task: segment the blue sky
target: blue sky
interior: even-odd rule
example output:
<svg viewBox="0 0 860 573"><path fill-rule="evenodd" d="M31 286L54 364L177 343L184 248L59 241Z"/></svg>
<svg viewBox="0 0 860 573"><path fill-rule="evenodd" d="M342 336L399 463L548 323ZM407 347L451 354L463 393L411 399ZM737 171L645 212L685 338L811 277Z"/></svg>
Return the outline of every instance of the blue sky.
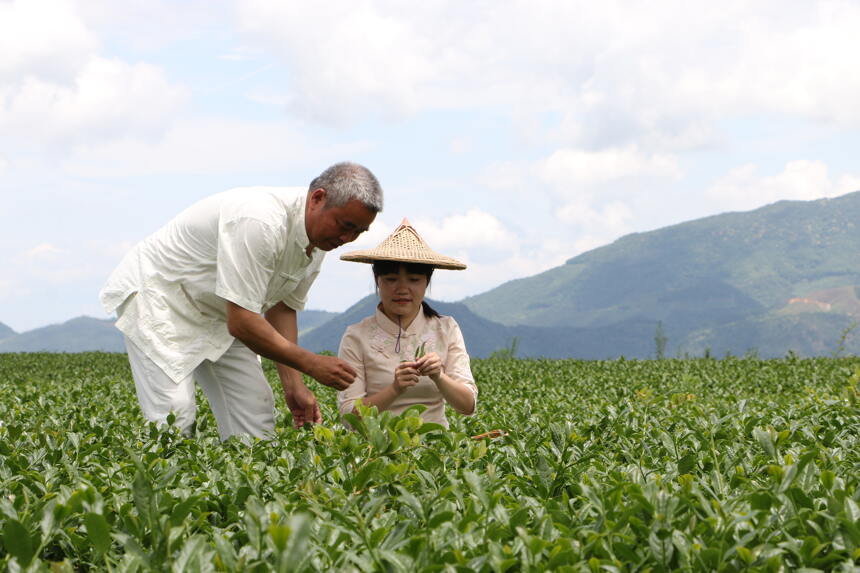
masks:
<svg viewBox="0 0 860 573"><path fill-rule="evenodd" d="M573 256L626 235L725 211L753 209L782 199L809 200L860 190L860 80L855 59L860 50L860 2L589 2L532 0L528 2L401 2L372 0L316 3L261 0L226 2L0 0L0 321L21 331L83 315L103 317L96 293L126 250L199 198L231 187L256 185L303 187L327 165L344 159L360 162L375 172L386 191L386 208L366 236L328 256L307 308L341 311L373 289L368 267L339 261L340 252L375 244L407 216L434 249L468 262L469 270L435 276L431 297L453 301L558 265Z"/></svg>

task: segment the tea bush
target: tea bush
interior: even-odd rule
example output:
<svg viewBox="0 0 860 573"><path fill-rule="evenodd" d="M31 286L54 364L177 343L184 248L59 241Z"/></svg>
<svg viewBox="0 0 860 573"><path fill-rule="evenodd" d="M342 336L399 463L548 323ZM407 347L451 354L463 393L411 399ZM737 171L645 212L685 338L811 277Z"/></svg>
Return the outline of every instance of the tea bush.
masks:
<svg viewBox="0 0 860 573"><path fill-rule="evenodd" d="M309 382L321 400L326 424L295 431L279 397L276 437L269 441L220 440L202 394L195 439L185 439L172 428L143 423L124 355L92 354L0 354L0 565L12 571L618 571L856 570L860 561L860 361L850 358L758 360L747 358L629 361L520 360L500 357L472 362L480 392L477 415L469 418L450 413L451 431L421 422L414 411L402 417L367 414L350 432L337 423L333 392ZM469 437L495 428L508 433L499 439L474 440ZM276 373L269 363L265 371L277 390Z"/></svg>

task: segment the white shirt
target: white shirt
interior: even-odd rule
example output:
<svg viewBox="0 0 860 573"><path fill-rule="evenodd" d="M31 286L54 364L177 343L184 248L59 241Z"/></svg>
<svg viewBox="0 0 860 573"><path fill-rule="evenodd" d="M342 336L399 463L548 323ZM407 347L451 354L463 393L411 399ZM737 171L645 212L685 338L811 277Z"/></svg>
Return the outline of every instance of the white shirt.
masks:
<svg viewBox="0 0 860 573"><path fill-rule="evenodd" d="M302 191L267 188L238 188L208 197L186 209L162 228L135 246L114 271L99 296L107 313L118 311L117 327L177 383L189 375L205 359L216 361L230 346L234 339L226 329L226 300L254 312L262 313L282 301L292 309L303 310L308 290L318 274L325 252L314 248L309 257L306 253L309 242L304 223L306 194Z"/></svg>
<svg viewBox="0 0 860 573"><path fill-rule="evenodd" d="M439 356L445 373L453 379L467 386L477 396L478 390L471 372L470 361L459 325L451 316L442 316L427 319L421 309L407 329L402 330L378 308L374 315L347 327L339 348L339 358L350 364L357 373L355 380L346 390L337 393L338 408L341 414L351 413L357 399L375 394L393 383L395 367L403 360L414 360L416 348L424 344L425 353L436 352ZM393 401L387 409L398 415L414 404L423 404L429 407L420 415L424 421L438 423L448 428L448 423L445 412L445 400L433 381L428 376L420 376L417 384L408 388ZM396 351L398 332L400 336L399 352Z"/></svg>

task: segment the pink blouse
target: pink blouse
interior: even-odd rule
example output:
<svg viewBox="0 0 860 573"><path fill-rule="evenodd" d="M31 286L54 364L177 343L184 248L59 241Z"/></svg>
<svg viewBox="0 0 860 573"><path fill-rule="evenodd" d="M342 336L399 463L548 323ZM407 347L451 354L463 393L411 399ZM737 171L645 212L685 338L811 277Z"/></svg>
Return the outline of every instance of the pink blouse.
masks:
<svg viewBox="0 0 860 573"><path fill-rule="evenodd" d="M414 360L416 349L425 343L425 353L436 352L442 361L443 372L453 379L466 385L477 395L478 390L470 369L470 361L459 326L453 318L448 316L427 318L421 310L408 328L403 331L377 308L374 315L348 327L340 343L339 358L350 364L358 374L352 385L337 394L338 408L341 414L351 413L357 399L380 392L393 382L395 368L403 360ZM443 396L429 377L421 376L417 384L407 389L394 400L388 409L398 415L412 405L423 404L428 406L421 416L424 421L438 423L448 428ZM400 353L396 352L398 330L400 333Z"/></svg>

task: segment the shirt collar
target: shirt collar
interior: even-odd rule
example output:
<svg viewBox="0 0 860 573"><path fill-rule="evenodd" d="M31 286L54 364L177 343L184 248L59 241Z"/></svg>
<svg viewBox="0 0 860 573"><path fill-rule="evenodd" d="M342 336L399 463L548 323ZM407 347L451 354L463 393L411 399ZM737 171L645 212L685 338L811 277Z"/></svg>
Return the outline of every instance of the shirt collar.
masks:
<svg viewBox="0 0 860 573"><path fill-rule="evenodd" d="M295 205L296 215L296 222L299 224L289 225L289 228L295 229L293 237L297 245L305 252L310 243L305 223L306 203L307 199L305 194L300 194ZM317 249L314 247L311 252L311 259L316 253Z"/></svg>
<svg viewBox="0 0 860 573"><path fill-rule="evenodd" d="M426 321L427 320L422 309L418 309L420 310L407 329L400 329L397 323L390 320L381 310L381 303L379 303L376 308L375 314L376 322L384 331L393 336L397 336L400 333L406 336L416 334L420 334L425 329Z"/></svg>

